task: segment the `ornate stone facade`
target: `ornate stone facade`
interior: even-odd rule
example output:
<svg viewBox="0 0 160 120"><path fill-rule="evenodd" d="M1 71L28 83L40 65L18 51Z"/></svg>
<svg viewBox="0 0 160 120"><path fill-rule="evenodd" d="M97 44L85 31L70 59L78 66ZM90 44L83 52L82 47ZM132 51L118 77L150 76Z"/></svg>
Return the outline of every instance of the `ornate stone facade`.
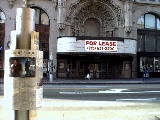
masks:
<svg viewBox="0 0 160 120"><path fill-rule="evenodd" d="M102 36L106 36L107 31L115 31L119 26L123 26L124 24L122 14L122 12L119 6L115 5L112 0L85 0L81 0L78 2L74 3L70 6L69 11L67 17L67 22L71 24L72 28L71 26L72 31L72 35L84 35L84 23L86 19L91 18L95 18L99 20L101 25L101 29L100 31Z"/></svg>
<svg viewBox="0 0 160 120"><path fill-rule="evenodd" d="M98 21L98 27L94 27L95 29L98 28L97 33L98 37L106 39L106 36L109 37L131 38L137 41L137 35L138 37L137 28L137 22L139 18L143 15L147 13L152 13L160 17L160 4L158 0L152 1L148 0L144 1L138 0L28 0L29 6L36 7L45 11L49 19L50 23L49 25L44 25L38 24L35 26L37 31L40 33L40 46L43 46L44 55L46 59L49 58L49 54L46 54L52 52L53 56L53 60L55 65L55 72L58 65L57 60L58 62L57 51L57 37L68 36L68 37L77 36L84 37L88 35L92 37L92 35L86 34L86 30L92 29L92 24L90 22L90 26L87 26L86 23L89 23L91 19ZM4 12L5 18L6 18L5 23L0 23L2 27L0 31L2 35L4 46L3 45L4 50L8 49L7 47L7 43L11 38L10 32L15 29L15 19L16 13L12 11L16 11L17 7L21 7L24 0L2 0L0 5L0 9ZM137 55L129 55L133 57L132 66L132 77L135 77L137 72ZM91 28L86 29L86 27L91 27ZM1 57L2 62L4 57Z"/></svg>

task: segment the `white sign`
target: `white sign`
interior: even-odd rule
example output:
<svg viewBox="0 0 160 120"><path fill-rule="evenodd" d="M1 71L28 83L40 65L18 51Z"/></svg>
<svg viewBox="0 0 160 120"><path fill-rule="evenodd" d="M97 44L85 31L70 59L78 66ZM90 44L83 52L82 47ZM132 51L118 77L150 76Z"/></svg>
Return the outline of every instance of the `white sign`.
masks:
<svg viewBox="0 0 160 120"><path fill-rule="evenodd" d="M97 40L85 40L85 50L88 51L117 51L117 41L111 41Z"/></svg>
<svg viewBox="0 0 160 120"><path fill-rule="evenodd" d="M57 45L57 52L63 53L65 52L69 53L70 52L74 53L72 52L85 53L90 52L107 53L119 53L136 54L137 50L137 41L133 39L124 39L124 41L115 41L99 40L77 40L77 38L75 37L60 37L62 38L58 38ZM96 48L93 48L97 45L98 47L100 49L93 50ZM94 45L95 43L96 45Z"/></svg>

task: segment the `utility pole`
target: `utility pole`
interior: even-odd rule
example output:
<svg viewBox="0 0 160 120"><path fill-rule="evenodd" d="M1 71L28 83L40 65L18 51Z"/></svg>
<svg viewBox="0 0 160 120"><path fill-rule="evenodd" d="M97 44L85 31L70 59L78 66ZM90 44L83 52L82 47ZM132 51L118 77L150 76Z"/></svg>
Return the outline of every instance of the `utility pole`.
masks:
<svg viewBox="0 0 160 120"><path fill-rule="evenodd" d="M7 104L6 105L6 109L11 112L13 113L11 118L9 113L6 119L7 120L36 120L37 115L36 110L39 107L41 107L40 102L43 94L42 92L42 88L43 66L43 52L39 50L39 33L35 31L35 13L34 9L28 8L28 1L26 0L22 0L22 8L18 8L17 10L16 21L16 30L12 31L11 32L11 45L9 50L5 50L5 60L4 93L4 98Z"/></svg>

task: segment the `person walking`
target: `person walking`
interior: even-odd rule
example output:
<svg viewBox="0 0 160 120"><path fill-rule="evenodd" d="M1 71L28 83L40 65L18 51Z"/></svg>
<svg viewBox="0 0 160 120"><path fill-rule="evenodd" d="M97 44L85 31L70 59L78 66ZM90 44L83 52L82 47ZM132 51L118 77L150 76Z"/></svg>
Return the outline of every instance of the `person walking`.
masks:
<svg viewBox="0 0 160 120"><path fill-rule="evenodd" d="M70 76L70 72L69 67L68 65L66 68L66 80L68 80Z"/></svg>
<svg viewBox="0 0 160 120"><path fill-rule="evenodd" d="M88 78L86 79L90 80L90 70L88 66L86 73L86 77L84 78Z"/></svg>
<svg viewBox="0 0 160 120"><path fill-rule="evenodd" d="M146 79L146 66L143 66L143 81L147 80Z"/></svg>
<svg viewBox="0 0 160 120"><path fill-rule="evenodd" d="M146 80L149 80L150 75L149 74L149 69L147 65L146 68Z"/></svg>
<svg viewBox="0 0 160 120"><path fill-rule="evenodd" d="M149 70L148 66L143 66L143 81L148 80L149 80L150 75L149 74Z"/></svg>

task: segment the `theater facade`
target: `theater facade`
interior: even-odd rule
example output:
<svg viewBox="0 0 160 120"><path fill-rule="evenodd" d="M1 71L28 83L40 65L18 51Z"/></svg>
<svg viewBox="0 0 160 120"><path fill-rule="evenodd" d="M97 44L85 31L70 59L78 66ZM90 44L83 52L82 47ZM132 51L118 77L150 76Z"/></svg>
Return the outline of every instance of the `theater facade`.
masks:
<svg viewBox="0 0 160 120"><path fill-rule="evenodd" d="M70 73L71 77L80 78L84 78L86 74L87 67L91 68L90 69L91 74L91 78L97 78L101 79L110 78L131 78L132 76L132 64L134 57L136 54L136 40L132 39L117 38L109 37L89 37L85 36L81 37L67 37L63 36L58 38L57 49L58 69L58 77L65 77L65 66L69 66L71 70Z"/></svg>
<svg viewBox="0 0 160 120"><path fill-rule="evenodd" d="M142 77L143 73L143 66L149 66L151 77L160 77L160 34L159 36L160 28L160 1L158 0L150 1L152 0L79 0L2 0L0 6L0 78L3 78L5 62L4 59L4 51L9 49L11 40L11 31L16 30L15 26L16 22L16 12L17 8L22 7L22 2L27 1L30 8L34 9L36 13L35 18L35 31L39 32L39 46L41 51L43 51L43 76L46 77L49 72L49 64L50 56L53 56L53 72L54 78L65 78L65 67L69 64L71 78L85 78L86 69L89 65L91 72L91 77L96 79L115 78L133 78Z"/></svg>

